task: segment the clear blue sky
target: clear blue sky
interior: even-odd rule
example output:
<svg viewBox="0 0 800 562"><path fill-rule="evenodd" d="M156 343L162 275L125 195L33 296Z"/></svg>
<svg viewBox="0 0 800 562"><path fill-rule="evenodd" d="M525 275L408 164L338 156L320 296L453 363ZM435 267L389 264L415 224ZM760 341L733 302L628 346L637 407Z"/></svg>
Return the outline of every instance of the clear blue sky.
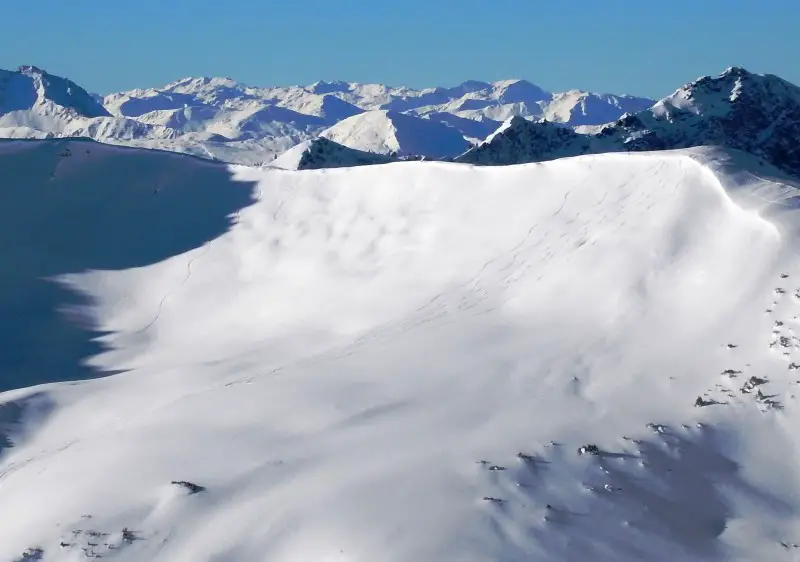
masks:
<svg viewBox="0 0 800 562"><path fill-rule="evenodd" d="M319 79L406 84L413 86L454 85L468 79L525 78L553 92L572 88L663 97L687 81L735 65L755 72L777 74L800 85L800 0L350 0L7 0L1 7L0 68L11 69L23 64L35 64L54 74L67 76L91 91L105 93L138 87L158 86L185 76L226 76L253 85L307 84Z"/></svg>

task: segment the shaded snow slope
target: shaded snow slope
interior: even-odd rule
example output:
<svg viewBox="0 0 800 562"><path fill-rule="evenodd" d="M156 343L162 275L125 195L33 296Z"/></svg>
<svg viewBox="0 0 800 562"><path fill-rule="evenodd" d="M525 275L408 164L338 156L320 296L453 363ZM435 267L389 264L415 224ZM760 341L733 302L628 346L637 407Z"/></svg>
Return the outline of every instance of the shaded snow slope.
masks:
<svg viewBox="0 0 800 562"><path fill-rule="evenodd" d="M203 246L136 270L79 272L62 279L91 297L91 318L111 350L93 360L94 367L127 373L77 384L56 384L0 394L0 423L11 445L0 455L0 558L62 562L100 555L106 560L167 562L352 560L573 561L790 561L800 543L797 380L800 271L796 190L704 160L704 152L590 156L535 165L494 168L423 162L320 171L238 170L238 180L258 182L258 202L242 210L231 230ZM54 216L54 224L72 224L74 217Z"/></svg>
<svg viewBox="0 0 800 562"><path fill-rule="evenodd" d="M773 75L757 75L740 68L730 68L715 78L705 77L690 83L648 109L633 115L627 115L594 134L583 135L568 129L561 130L547 122L534 123L517 118L507 121L499 132L461 158L463 162L486 164L507 164L539 161L582 154L621 151L649 151L704 146L719 146L747 152L795 177L800 177L800 152L797 148L797 140L800 136L800 88Z"/></svg>
<svg viewBox="0 0 800 562"><path fill-rule="evenodd" d="M396 112L379 110L372 111L351 117L322 132L320 136L357 150L372 152L378 154L403 156L418 155L436 158L444 158L457 156L469 148L470 144L458 130L443 123Z"/></svg>
<svg viewBox="0 0 800 562"><path fill-rule="evenodd" d="M229 215L250 202L250 186L232 181L228 170L223 166L180 155L107 146L89 141L56 140L52 141L0 141L0 254L7 265L0 279L0 391L54 381L82 379L98 375L80 362L101 349L70 317L80 300L69 294L53 280L59 276L91 269L118 270L149 265L198 247L223 233L230 224ZM89 321L77 316L78 325Z"/></svg>
<svg viewBox="0 0 800 562"><path fill-rule="evenodd" d="M268 166L288 170L296 170L347 167L389 163L393 158L379 154L352 149L320 136L319 138L303 142L277 157L274 161L270 162Z"/></svg>

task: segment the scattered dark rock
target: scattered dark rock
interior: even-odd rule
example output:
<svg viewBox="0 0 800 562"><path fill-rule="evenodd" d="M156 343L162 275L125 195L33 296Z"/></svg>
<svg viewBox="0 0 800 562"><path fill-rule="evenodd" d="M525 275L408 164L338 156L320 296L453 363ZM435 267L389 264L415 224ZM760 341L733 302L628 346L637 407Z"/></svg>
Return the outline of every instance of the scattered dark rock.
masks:
<svg viewBox="0 0 800 562"><path fill-rule="evenodd" d="M488 470L493 471L505 471L506 469L507 468L497 465L491 465Z"/></svg>
<svg viewBox="0 0 800 562"><path fill-rule="evenodd" d="M174 485L180 486L184 488L189 491L190 495L205 491L206 488L188 481L172 481L171 483Z"/></svg>
<svg viewBox="0 0 800 562"><path fill-rule="evenodd" d="M781 403L773 399L775 395L766 395L759 389L757 392L755 397L757 401L766 406L770 409L782 410L783 408Z"/></svg>
<svg viewBox="0 0 800 562"><path fill-rule="evenodd" d="M135 532L130 530L126 527L122 529L122 541L128 544L132 544L135 541L139 539Z"/></svg>
<svg viewBox="0 0 800 562"><path fill-rule="evenodd" d="M42 560L44 556L44 549L37 547L32 548L28 548L22 553L21 557L17 559L17 562L30 562Z"/></svg>
<svg viewBox="0 0 800 562"><path fill-rule="evenodd" d="M729 343L728 345L727 343L727 348L730 349L734 349L738 347L738 345Z"/></svg>
<svg viewBox="0 0 800 562"><path fill-rule="evenodd" d="M800 369L800 364L798 364L793 362L789 364L788 369L791 370L796 370Z"/></svg>
<svg viewBox="0 0 800 562"><path fill-rule="evenodd" d="M721 404L717 401L712 399L706 400L704 399L700 396L698 396L695 402L695 407L703 407L717 404Z"/></svg>
<svg viewBox="0 0 800 562"><path fill-rule="evenodd" d="M789 275L785 273L781 274L781 279L785 279L789 277Z"/></svg>
<svg viewBox="0 0 800 562"><path fill-rule="evenodd" d="M752 376L745 382L740 391L745 394L753 391L756 387L764 384L769 381L766 379L755 376Z"/></svg>
<svg viewBox="0 0 800 562"><path fill-rule="evenodd" d="M786 293L785 289L781 288L776 288L774 292L777 294L784 294Z"/></svg>
<svg viewBox="0 0 800 562"><path fill-rule="evenodd" d="M600 451L596 445L592 444L588 444L578 448L578 454L582 455L586 454L593 455L599 455Z"/></svg>
<svg viewBox="0 0 800 562"><path fill-rule="evenodd" d="M738 375L742 373L742 371L738 370L730 369L726 369L728 370L724 370L721 374L727 376L731 378L735 378Z"/></svg>
<svg viewBox="0 0 800 562"><path fill-rule="evenodd" d="M482 500L497 503L504 503L507 501L506 500L498 498L488 496L484 496Z"/></svg>
<svg viewBox="0 0 800 562"><path fill-rule="evenodd" d="M665 433L667 428L665 425L659 424L649 423L648 422L647 427L658 433Z"/></svg>
<svg viewBox="0 0 800 562"><path fill-rule="evenodd" d="M525 454L521 452L517 453L517 458L526 461L530 462L534 462L535 458L531 455Z"/></svg>

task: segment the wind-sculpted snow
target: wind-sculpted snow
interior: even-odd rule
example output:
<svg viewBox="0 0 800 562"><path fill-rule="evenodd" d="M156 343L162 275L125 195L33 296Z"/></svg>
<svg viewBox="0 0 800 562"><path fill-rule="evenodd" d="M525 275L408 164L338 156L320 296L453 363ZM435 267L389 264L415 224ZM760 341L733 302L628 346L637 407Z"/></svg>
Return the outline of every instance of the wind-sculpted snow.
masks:
<svg viewBox="0 0 800 562"><path fill-rule="evenodd" d="M569 561L791 561L800 553L798 426L800 268L796 188L760 179L709 152L594 155L526 166L490 167L418 162L300 172L236 169L236 180L257 183L258 202L241 210L235 225L209 243L142 268L71 273L60 280L88 297L86 315L108 349L90 362L97 369L126 373L76 384L54 384L0 394L8 443L0 456L0 559L65 562L100 556L104 559L153 562L358 560ZM16 236L18 259L32 254L28 238Z"/></svg>
<svg viewBox="0 0 800 562"><path fill-rule="evenodd" d="M6 264L0 283L0 391L56 381L77 380L101 375L84 364L83 360L103 349L93 337L103 331L80 312L80 301L56 281L62 275L92 270L120 270L149 265L201 246L224 232L231 222L230 215L250 202L248 185L232 181L226 167L188 157L160 152L115 148L87 141L0 141L0 253Z"/></svg>

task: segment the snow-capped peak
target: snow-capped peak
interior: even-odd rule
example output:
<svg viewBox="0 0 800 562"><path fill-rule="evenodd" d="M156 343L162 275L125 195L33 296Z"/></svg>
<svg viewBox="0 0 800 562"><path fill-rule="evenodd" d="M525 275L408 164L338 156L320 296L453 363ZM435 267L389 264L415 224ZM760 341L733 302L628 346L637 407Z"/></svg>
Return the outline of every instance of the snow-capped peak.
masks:
<svg viewBox="0 0 800 562"><path fill-rule="evenodd" d="M354 149L381 154L404 156L422 155L437 158L444 158L457 156L469 148L470 144L458 130L443 123L388 110L376 110L353 116L340 122L319 135Z"/></svg>
<svg viewBox="0 0 800 562"><path fill-rule="evenodd" d="M330 82L326 81L317 81L306 88L311 92L317 94L324 94L346 92L350 90L351 86L348 82L342 81L334 81Z"/></svg>
<svg viewBox="0 0 800 562"><path fill-rule="evenodd" d="M552 94L546 91L526 80L516 79L493 82L494 92L494 97L502 103L517 103L521 102L528 103L534 103L542 101L548 101L552 98Z"/></svg>
<svg viewBox="0 0 800 562"><path fill-rule="evenodd" d="M35 108L44 113L68 113L74 116L91 118L110 115L103 106L91 95L82 88L69 80L49 74L40 68L26 64L14 72L0 70L0 115L16 112L26 112Z"/></svg>

